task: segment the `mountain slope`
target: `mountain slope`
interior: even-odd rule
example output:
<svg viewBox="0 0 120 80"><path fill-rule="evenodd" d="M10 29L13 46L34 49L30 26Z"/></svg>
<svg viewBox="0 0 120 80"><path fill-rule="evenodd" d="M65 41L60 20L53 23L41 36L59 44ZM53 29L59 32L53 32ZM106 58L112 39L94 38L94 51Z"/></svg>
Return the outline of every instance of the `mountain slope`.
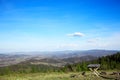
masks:
<svg viewBox="0 0 120 80"><path fill-rule="evenodd" d="M80 51L76 50L78 51L72 51L68 50L70 51L62 51L46 52L25 52L8 54L0 54L0 67L2 67L12 65L17 64L21 62L27 61L29 60L32 64L40 64L51 65L58 66L62 66L68 63L70 64L84 61L87 61L92 60L97 58L95 57L99 57L108 55L113 54L119 51L115 50L92 50ZM31 62L30 60L34 61L35 62ZM26 54L28 55L25 55Z"/></svg>

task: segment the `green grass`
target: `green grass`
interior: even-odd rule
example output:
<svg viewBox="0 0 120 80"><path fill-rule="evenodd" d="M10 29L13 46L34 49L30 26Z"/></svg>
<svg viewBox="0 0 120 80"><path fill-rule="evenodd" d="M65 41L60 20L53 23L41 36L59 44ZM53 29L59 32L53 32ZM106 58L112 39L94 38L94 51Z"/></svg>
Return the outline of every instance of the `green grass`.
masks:
<svg viewBox="0 0 120 80"><path fill-rule="evenodd" d="M91 72L87 72L86 75L86 76L81 75L81 72L77 73L70 73L72 72L66 73L59 73L55 72L57 73L37 73L23 74L12 74L8 75L0 76L0 80L116 80L114 79L107 79L100 77L94 76L96 75L91 74ZM75 75L75 77L70 77L74 75Z"/></svg>

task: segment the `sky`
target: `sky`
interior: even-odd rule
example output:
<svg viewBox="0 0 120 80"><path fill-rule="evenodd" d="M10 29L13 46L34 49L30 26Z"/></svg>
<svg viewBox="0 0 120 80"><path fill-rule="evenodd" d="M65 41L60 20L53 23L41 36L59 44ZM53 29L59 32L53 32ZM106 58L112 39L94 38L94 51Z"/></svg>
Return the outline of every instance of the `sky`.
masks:
<svg viewBox="0 0 120 80"><path fill-rule="evenodd" d="M119 50L120 50L120 1L118 0L0 0L0 52L10 52L31 51L46 51L67 50L81 50L98 49Z"/></svg>

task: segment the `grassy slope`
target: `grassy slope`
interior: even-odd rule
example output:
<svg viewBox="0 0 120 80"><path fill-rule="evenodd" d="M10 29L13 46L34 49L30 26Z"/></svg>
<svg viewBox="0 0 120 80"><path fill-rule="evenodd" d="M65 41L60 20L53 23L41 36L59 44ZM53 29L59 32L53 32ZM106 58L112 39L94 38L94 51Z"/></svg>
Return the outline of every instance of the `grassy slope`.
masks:
<svg viewBox="0 0 120 80"><path fill-rule="evenodd" d="M92 72L88 72L87 71L86 76L81 75L80 71L79 73L74 73L68 72L70 73L38 73L24 74L14 74L8 75L0 76L0 80L115 80L113 79L104 79L100 77L97 77L92 74L90 73ZM75 77L71 77L71 75L77 75Z"/></svg>

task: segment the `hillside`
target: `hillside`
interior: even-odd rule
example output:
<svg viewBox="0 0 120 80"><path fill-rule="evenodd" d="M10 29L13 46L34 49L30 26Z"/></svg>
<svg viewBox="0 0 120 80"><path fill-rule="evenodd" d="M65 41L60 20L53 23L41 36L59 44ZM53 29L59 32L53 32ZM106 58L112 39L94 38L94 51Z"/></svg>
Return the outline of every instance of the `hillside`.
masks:
<svg viewBox="0 0 120 80"><path fill-rule="evenodd" d="M46 52L21 52L5 53L1 53L0 56L0 67L8 66L10 65L14 65L22 62L26 62L27 61L32 63L35 64L44 64L51 65L60 66L64 66L64 65L69 63L70 64L77 63L79 62L92 60L96 59L98 57L104 56L116 53L117 52L119 51L115 50L117 51L113 50L92 50L80 51L76 50L78 51L72 51L68 50L70 51L62 51ZM35 62L30 62L32 61L33 61Z"/></svg>
<svg viewBox="0 0 120 80"><path fill-rule="evenodd" d="M84 71L88 70L87 65L90 64L100 64L101 65L100 70L120 70L120 52L118 52L115 54L109 55L101 57L97 58L99 59L94 60L81 62L82 63L70 64L67 65L61 70L66 71Z"/></svg>
<svg viewBox="0 0 120 80"><path fill-rule="evenodd" d="M80 62L87 61L96 60L97 58L98 57L87 55L86 56L78 57L73 57L61 59L64 61L70 64L72 64Z"/></svg>
<svg viewBox="0 0 120 80"><path fill-rule="evenodd" d="M11 54L0 54L0 67L9 66L10 65L14 65L27 60L30 58L32 57L30 55L18 54L13 54L15 55Z"/></svg>

